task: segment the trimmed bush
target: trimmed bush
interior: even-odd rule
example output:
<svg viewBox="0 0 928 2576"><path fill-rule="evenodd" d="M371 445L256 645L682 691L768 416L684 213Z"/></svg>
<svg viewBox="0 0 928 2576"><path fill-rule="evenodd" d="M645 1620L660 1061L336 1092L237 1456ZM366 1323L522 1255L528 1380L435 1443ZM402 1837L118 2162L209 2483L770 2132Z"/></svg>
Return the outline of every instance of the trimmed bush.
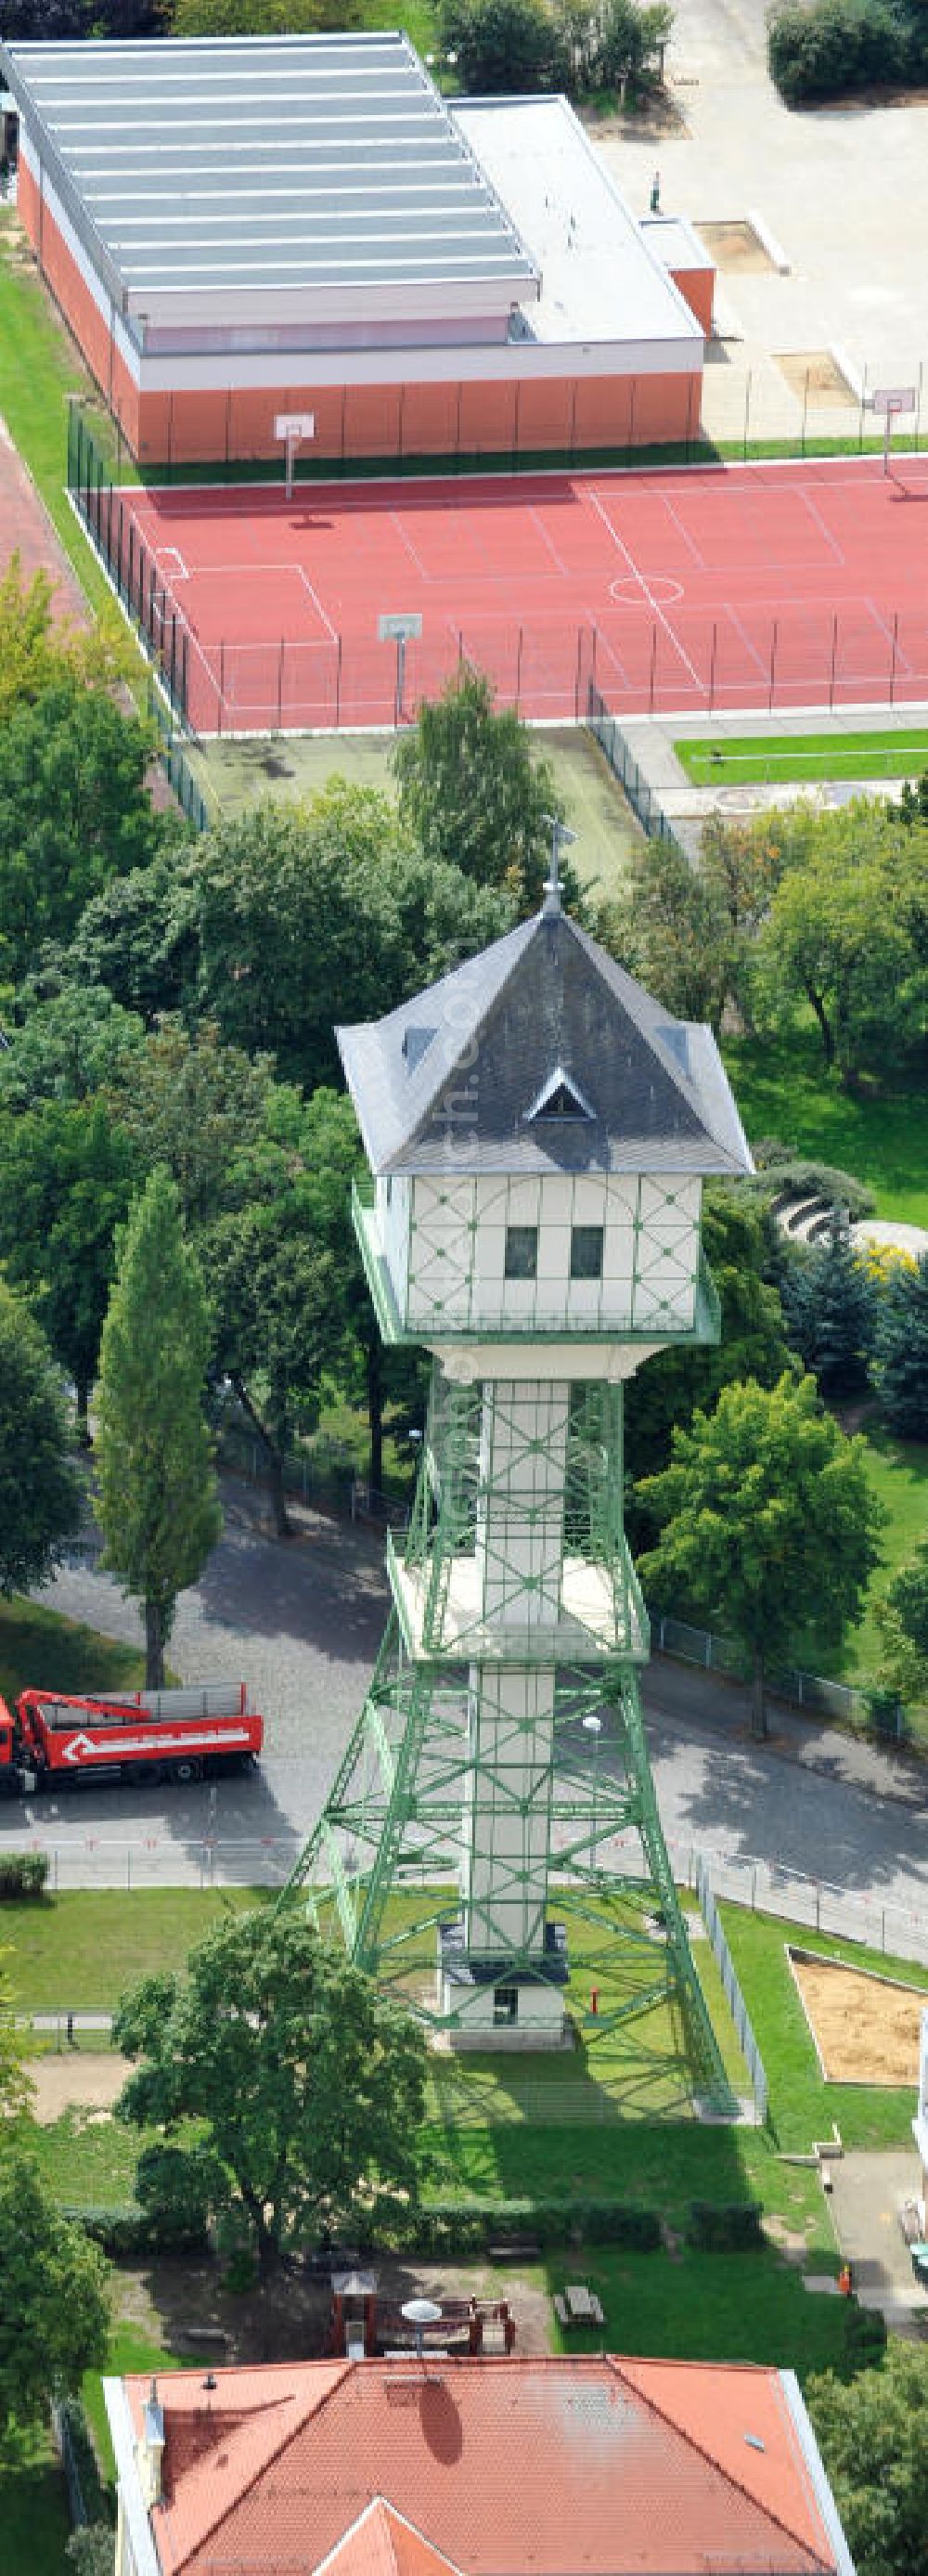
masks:
<svg viewBox="0 0 928 2576"><path fill-rule="evenodd" d="M409 2210L404 2221L395 2213L374 2215L365 2237L371 2250L405 2247L426 2259L485 2254L492 2248L511 2249L516 2256L527 2247L542 2249L581 2244L612 2243L640 2253L656 2250L661 2241L660 2223L652 2210L606 2200L473 2200L434 2202Z"/></svg>
<svg viewBox="0 0 928 2576"><path fill-rule="evenodd" d="M92 2526L112 2523L113 2518L111 2498L103 2482L84 2406L79 2397L73 2395L62 2400L57 2409L57 2422L62 2452L68 2449L77 2478L88 2523ZM113 2544L110 2529L109 2542L111 2564Z"/></svg>
<svg viewBox="0 0 928 2576"><path fill-rule="evenodd" d="M809 7L789 0L768 11L768 64L771 76L788 106L795 106L869 87L888 87L901 79L917 77L923 69L924 39L905 6L892 6L892 0L816 0Z"/></svg>
<svg viewBox="0 0 928 2576"><path fill-rule="evenodd" d="M778 1197L788 1195L792 1200L818 1195L828 1207L838 1210L846 1209L851 1222L855 1223L874 1213L876 1201L873 1192L855 1177L836 1167L799 1157L768 1163L759 1170L755 1180L746 1185L755 1192Z"/></svg>
<svg viewBox="0 0 928 2576"><path fill-rule="evenodd" d="M9 1852L0 1856L0 1900L39 1899L44 1893L49 1871L49 1859L44 1853L21 1853Z"/></svg>
<svg viewBox="0 0 928 2576"><path fill-rule="evenodd" d="M115 2205L63 2206L61 2214L79 2228L113 2260L133 2260L138 2256L161 2252L203 2252L209 2249L206 2231L194 2217L186 2227L168 2226L135 2203Z"/></svg>
<svg viewBox="0 0 928 2576"><path fill-rule="evenodd" d="M845 2302L845 2365L850 2373L877 2365L886 2351L888 2335L885 2317L881 2309L862 2309L855 2295L851 2295Z"/></svg>
<svg viewBox="0 0 928 2576"><path fill-rule="evenodd" d="M694 2249L711 2253L743 2252L760 2249L765 2242L761 2225L762 2205L754 2203L713 2205L700 2201L690 2203L690 2213L686 2231L686 2241Z"/></svg>

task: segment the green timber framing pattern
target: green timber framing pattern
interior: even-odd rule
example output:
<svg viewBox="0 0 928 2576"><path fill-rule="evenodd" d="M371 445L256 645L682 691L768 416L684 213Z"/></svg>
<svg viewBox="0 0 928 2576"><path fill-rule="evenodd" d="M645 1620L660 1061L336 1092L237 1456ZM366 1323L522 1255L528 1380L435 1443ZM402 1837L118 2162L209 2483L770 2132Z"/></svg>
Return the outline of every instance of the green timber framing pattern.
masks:
<svg viewBox="0 0 928 2576"><path fill-rule="evenodd" d="M508 1177L480 1190L470 1178L415 1178L410 1201L409 1253L404 1306L398 1304L380 1231L373 1181L361 1178L352 1184L353 1223L382 1336L389 1345L473 1340L556 1340L569 1331L571 1341L615 1341L652 1348L715 1342L720 1336L720 1309L714 1283L700 1248L697 1195L692 1180L669 1178L662 1184L636 1175L611 1178L585 1198L583 1180L565 1181L565 1205L558 1225L539 1228L538 1273L532 1280L507 1281L503 1300L496 1277L481 1278L475 1259L475 1245L497 1235L500 1248L509 1227L537 1223L536 1182ZM574 1222L585 1224L592 1215L606 1226L603 1277L581 1297L567 1273L566 1249ZM564 1254L556 1277L548 1270L547 1252L552 1237Z"/></svg>
<svg viewBox="0 0 928 2576"><path fill-rule="evenodd" d="M449 1385L436 1369L428 1431L409 1532L390 1557L393 1610L365 1704L316 1829L280 1902L303 1901L320 1930L339 1933L352 1960L402 1999L436 2033L464 2028L468 2009L438 1982L440 1928L459 1917L466 1887L469 1949L500 1962L500 1976L545 1977L538 1946L538 1896L583 1960L583 1984L602 1988L602 2008L583 2020L584 2038L596 2040L670 2002L683 2020L692 2090L728 2116L735 2107L692 1957L662 1831L643 1727L635 1666L647 1656L647 1624L622 1531L621 1390L600 1386L571 1389L563 1443L556 1438L545 1474L545 1430L539 1417L540 1482L526 1490L520 1439L503 1448L520 1496L514 1540L505 1501L500 1515L502 1561L494 1564L493 1505L501 1500L482 1432L487 1389ZM610 1602L611 1627L587 1631L574 1658L564 1650L558 1603L532 1626L532 1606L546 1580L551 1512L559 1503L557 1555L596 1574ZM549 1710L527 1754L524 1728L499 1722L493 1674L531 1670L533 1640L540 1680L550 1671ZM475 1605L475 1630L448 1627L448 1605L461 1583ZM477 1608L482 1580L508 1616L485 1623ZM644 1879L616 1845L631 1840L643 1856Z"/></svg>

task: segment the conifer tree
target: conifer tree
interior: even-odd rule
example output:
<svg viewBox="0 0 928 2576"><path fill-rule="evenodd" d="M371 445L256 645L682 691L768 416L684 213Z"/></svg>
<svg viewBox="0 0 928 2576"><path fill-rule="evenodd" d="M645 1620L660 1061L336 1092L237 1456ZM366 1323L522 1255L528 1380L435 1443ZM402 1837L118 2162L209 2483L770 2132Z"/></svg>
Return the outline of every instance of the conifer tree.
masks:
<svg viewBox="0 0 928 2576"><path fill-rule="evenodd" d="M199 1266L184 1236L176 1187L164 1168L157 1167L135 1206L122 1239L119 1268L102 1334L98 1403L99 1495L95 1506L105 1542L104 1561L143 1608L146 1638L146 1684L153 1689L163 1685L164 1654L179 1593L195 1581L220 1532L220 1514L203 1407L204 1381L210 1342L208 1310Z"/></svg>

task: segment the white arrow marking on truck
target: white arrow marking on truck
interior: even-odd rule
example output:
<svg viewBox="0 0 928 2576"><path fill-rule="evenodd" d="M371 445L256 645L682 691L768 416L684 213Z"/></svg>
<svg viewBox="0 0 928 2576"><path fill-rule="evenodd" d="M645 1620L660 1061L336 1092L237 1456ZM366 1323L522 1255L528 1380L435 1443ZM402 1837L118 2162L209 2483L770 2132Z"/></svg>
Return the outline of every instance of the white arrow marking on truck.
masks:
<svg viewBox="0 0 928 2576"><path fill-rule="evenodd" d="M157 1734L129 1738L119 1730L116 1741L102 1743L86 1734L77 1734L62 1747L62 1760L74 1765L95 1754L111 1752L120 1756L131 1753L182 1753L193 1750L215 1750L250 1742L249 1730L242 1728L219 1733L178 1736L161 1731Z"/></svg>

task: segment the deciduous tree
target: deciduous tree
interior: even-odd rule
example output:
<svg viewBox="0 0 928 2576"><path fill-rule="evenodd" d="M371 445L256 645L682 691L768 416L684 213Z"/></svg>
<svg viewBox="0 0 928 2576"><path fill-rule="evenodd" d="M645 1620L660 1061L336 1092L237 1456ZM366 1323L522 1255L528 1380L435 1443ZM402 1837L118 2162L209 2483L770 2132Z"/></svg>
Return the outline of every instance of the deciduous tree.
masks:
<svg viewBox="0 0 928 2576"><path fill-rule="evenodd" d="M534 757L528 730L512 709L494 710L492 684L481 674L465 670L437 699L422 703L416 724L397 741L393 763L399 789L400 815L432 864L454 866L477 885L507 889L521 913L538 907L550 866L553 818L564 819L550 761ZM572 904L580 893L576 878L561 854L561 881Z"/></svg>
<svg viewBox="0 0 928 2576"><path fill-rule="evenodd" d="M812 2377L806 2385L806 2400L858 2576L928 2576L928 2519L924 2507L928 2488L928 2349L891 2335L882 2363L844 2382L831 2373Z"/></svg>
<svg viewBox="0 0 928 2576"><path fill-rule="evenodd" d="M11 1283L28 1291L56 1358L75 1387L79 1427L86 1437L89 1394L96 1372L102 1328L115 1268L115 1231L127 1215L133 1188L134 1158L129 1138L110 1117L102 1097L73 1101L49 1098L0 1126L0 1255Z"/></svg>
<svg viewBox="0 0 928 2576"><path fill-rule="evenodd" d="M441 0L438 26L445 54L454 56L457 73L463 88L471 94L534 93L566 86L569 69L569 53L562 26L545 0Z"/></svg>
<svg viewBox="0 0 928 2576"><path fill-rule="evenodd" d="M35 965L44 942L67 940L89 899L112 877L148 862L155 852L159 828L145 782L150 750L148 731L137 719L126 716L103 689L87 689L71 678L58 682L34 702L15 705L0 733L0 976L17 982Z"/></svg>
<svg viewBox="0 0 928 2576"><path fill-rule="evenodd" d="M423 2035L409 2015L316 1935L296 1908L226 1917L190 1955L185 1973L149 1977L122 2001L115 2023L115 2044L139 2064L120 2097L119 2116L142 2127L162 2129L168 2137L188 2117L206 2123L206 2140L224 2167L228 2189L248 2219L260 2266L266 2272L283 2253L314 2243L321 2231L349 2224L359 2199L382 2193L417 2195L426 2057Z"/></svg>
<svg viewBox="0 0 928 2576"><path fill-rule="evenodd" d="M658 1602L682 1606L719 1624L743 1646L753 1675L752 1732L766 1733L765 1675L772 1664L789 1662L800 1636L836 1646L860 1611L864 1590L879 1559L878 1533L885 1516L868 1482L864 1441L847 1439L820 1404L813 1378L796 1381L785 1374L772 1390L750 1381L723 1388L712 1416L697 1409L688 1430L675 1429L670 1466L643 1485L643 1500L663 1526L659 1544L639 1565L645 1589Z"/></svg>
<svg viewBox="0 0 928 2576"><path fill-rule="evenodd" d="M751 1377L766 1387L774 1386L790 1363L782 1308L774 1274L778 1257L770 1223L762 1207L742 1189L711 1183L703 1194L702 1245L721 1306L721 1330L718 1342L658 1354L629 1381L625 1395L626 1455L629 1472L636 1480L653 1475L669 1461L673 1425L687 1426L697 1405L710 1411L723 1385ZM633 1519L640 1524L645 1518L638 1484L632 1494Z"/></svg>
<svg viewBox="0 0 928 2576"><path fill-rule="evenodd" d="M210 1334L208 1309L198 1265L184 1237L175 1185L164 1170L157 1168L133 1210L121 1246L118 1274L103 1329L98 1394L97 1460L100 1483L95 1505L105 1542L105 1562L143 1606L146 1637L146 1683L153 1689L164 1684L164 1652L179 1592L195 1581L219 1533L220 1516L203 1407Z"/></svg>
<svg viewBox="0 0 928 2576"><path fill-rule="evenodd" d="M98 2249L75 2227L63 2220L28 2153L18 2144L0 2160L0 2441L14 2429L42 2423L52 2399L78 2389L84 2371L105 2366L109 2329L108 2270Z"/></svg>
<svg viewBox="0 0 928 2576"><path fill-rule="evenodd" d="M874 1616L881 1642L879 1682L901 1700L917 1704L928 1703L928 1530L905 1562L897 1571L874 1606Z"/></svg>
<svg viewBox="0 0 928 2576"><path fill-rule="evenodd" d="M79 1528L82 1511L82 1489L75 1462L62 1381L40 1328L28 1307L0 1276L0 1593L24 1591L48 1578L64 1543Z"/></svg>

